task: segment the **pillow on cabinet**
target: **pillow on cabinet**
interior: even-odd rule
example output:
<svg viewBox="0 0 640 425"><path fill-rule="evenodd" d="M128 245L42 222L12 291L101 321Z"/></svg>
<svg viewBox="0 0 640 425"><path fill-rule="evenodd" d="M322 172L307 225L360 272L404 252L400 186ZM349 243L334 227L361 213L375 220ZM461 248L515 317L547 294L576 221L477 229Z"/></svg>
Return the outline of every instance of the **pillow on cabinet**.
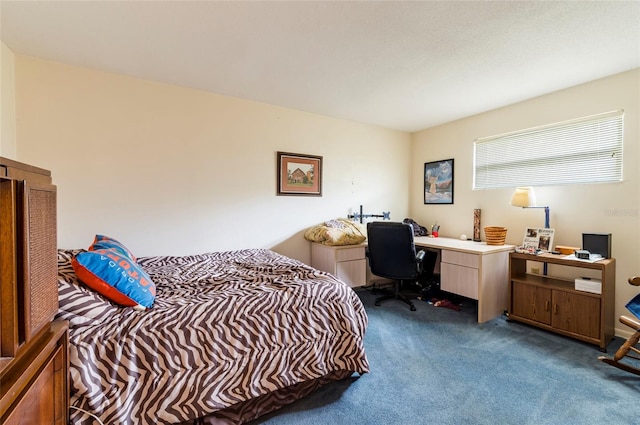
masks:
<svg viewBox="0 0 640 425"><path fill-rule="evenodd" d="M121 254L117 249L99 249L80 253L72 261L72 266L78 277L84 284L116 303L125 306L135 307L139 305L148 308L152 306L155 299L156 290L155 285L145 271L133 259Z"/></svg>

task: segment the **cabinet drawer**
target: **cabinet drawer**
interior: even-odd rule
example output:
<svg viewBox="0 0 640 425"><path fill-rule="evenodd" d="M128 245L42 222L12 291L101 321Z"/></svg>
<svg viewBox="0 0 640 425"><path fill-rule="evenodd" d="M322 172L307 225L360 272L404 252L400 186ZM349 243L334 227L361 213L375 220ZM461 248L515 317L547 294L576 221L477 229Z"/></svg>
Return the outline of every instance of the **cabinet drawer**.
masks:
<svg viewBox="0 0 640 425"><path fill-rule="evenodd" d="M336 275L338 278L346 283L351 287L358 287L366 285L366 259L361 259L357 260L340 262L336 264Z"/></svg>
<svg viewBox="0 0 640 425"><path fill-rule="evenodd" d="M365 258L365 251L364 246L352 246L354 247L336 249L336 261L340 262L343 261L347 261L363 259Z"/></svg>
<svg viewBox="0 0 640 425"><path fill-rule="evenodd" d="M478 300L478 269L476 268L462 266L446 263L441 263L441 288L442 290L474 299Z"/></svg>
<svg viewBox="0 0 640 425"><path fill-rule="evenodd" d="M448 263L462 266L475 268L479 268L479 255L454 251L446 250L443 249L441 253L441 259L442 263Z"/></svg>
<svg viewBox="0 0 640 425"><path fill-rule="evenodd" d="M54 424L57 420L61 422L63 416L62 407L64 403L62 395L56 392L56 381L55 377L56 373L55 364L56 360L63 356L62 350L59 346L55 354L38 374L35 380L16 405L14 409L7 418L6 425L41 424Z"/></svg>

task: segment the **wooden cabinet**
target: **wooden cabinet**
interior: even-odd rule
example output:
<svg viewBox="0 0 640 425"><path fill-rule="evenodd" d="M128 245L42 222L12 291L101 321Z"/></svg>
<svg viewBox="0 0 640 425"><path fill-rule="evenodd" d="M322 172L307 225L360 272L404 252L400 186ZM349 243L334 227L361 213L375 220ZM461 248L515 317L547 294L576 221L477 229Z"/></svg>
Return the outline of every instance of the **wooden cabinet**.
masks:
<svg viewBox="0 0 640 425"><path fill-rule="evenodd" d="M352 287L357 287L366 285L367 273L367 264L365 252L366 244L339 246L330 246L317 243L311 243L311 266L315 268L332 274Z"/></svg>
<svg viewBox="0 0 640 425"><path fill-rule="evenodd" d="M67 323L51 323L58 309L56 215L56 188L52 183L49 171L0 157L0 383L0 415L3 423L67 424L68 420L68 406Z"/></svg>
<svg viewBox="0 0 640 425"><path fill-rule="evenodd" d="M607 259L592 263L575 260L570 260L550 254L537 255L510 253L510 298L509 319L522 322L597 345L604 351L613 337L614 326L615 259ZM571 276L579 277L588 272L595 273L597 278L602 284L601 294L580 291L576 290L574 280ZM546 276L527 272L527 261L547 264L556 267L558 273L563 277L554 277L552 267Z"/></svg>

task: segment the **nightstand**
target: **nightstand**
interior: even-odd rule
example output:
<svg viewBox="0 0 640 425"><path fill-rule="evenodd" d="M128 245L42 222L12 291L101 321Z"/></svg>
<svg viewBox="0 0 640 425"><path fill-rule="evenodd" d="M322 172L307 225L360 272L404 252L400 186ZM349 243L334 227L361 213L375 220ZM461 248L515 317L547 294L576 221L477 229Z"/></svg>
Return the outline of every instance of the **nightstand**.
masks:
<svg viewBox="0 0 640 425"><path fill-rule="evenodd" d="M315 268L332 274L352 287L366 286L366 276L367 264L365 252L366 244L339 246L330 246L312 242L311 245L311 266Z"/></svg>

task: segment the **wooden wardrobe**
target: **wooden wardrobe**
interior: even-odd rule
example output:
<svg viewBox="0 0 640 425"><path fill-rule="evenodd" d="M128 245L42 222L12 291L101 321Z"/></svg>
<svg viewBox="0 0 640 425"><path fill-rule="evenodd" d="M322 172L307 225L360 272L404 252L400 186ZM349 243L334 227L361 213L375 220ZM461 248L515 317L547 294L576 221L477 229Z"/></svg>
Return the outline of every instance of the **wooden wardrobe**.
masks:
<svg viewBox="0 0 640 425"><path fill-rule="evenodd" d="M58 308L56 216L56 188L53 184L50 171L0 157L0 423L8 425L19 424L67 424L69 403L68 372L68 323L63 321L53 321Z"/></svg>

